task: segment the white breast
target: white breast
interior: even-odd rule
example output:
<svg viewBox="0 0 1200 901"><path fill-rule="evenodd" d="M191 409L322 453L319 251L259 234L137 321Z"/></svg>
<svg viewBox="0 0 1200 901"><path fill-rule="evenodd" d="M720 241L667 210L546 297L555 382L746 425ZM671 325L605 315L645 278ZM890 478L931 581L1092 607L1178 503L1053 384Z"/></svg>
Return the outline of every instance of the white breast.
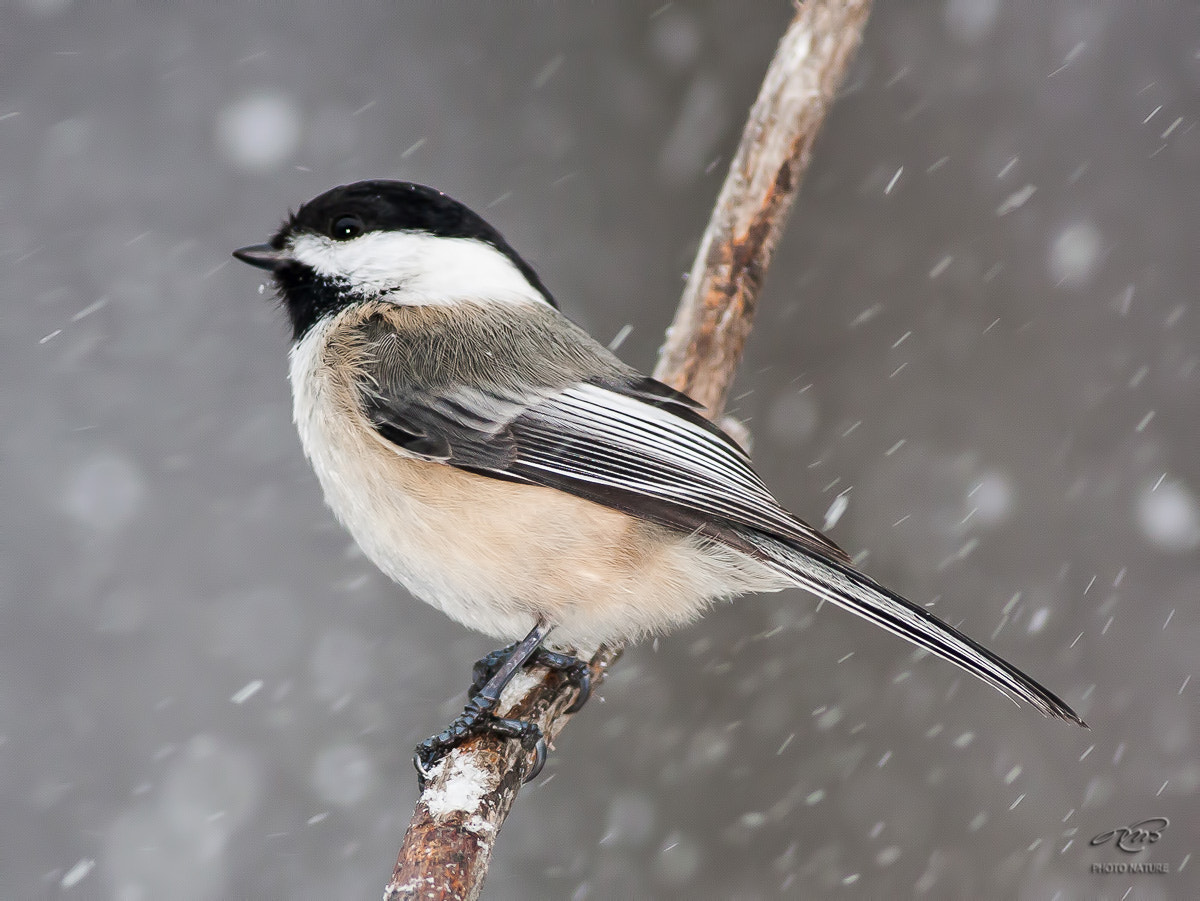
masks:
<svg viewBox="0 0 1200 901"><path fill-rule="evenodd" d="M348 371L335 372L330 363L335 353L329 344L343 316L318 323L290 352L290 375L293 391L293 416L304 450L322 486L327 504L366 554L386 574L426 600L437 594L420 565L421 506L414 494L403 470L417 464L383 448L356 411L357 400L347 382Z"/></svg>

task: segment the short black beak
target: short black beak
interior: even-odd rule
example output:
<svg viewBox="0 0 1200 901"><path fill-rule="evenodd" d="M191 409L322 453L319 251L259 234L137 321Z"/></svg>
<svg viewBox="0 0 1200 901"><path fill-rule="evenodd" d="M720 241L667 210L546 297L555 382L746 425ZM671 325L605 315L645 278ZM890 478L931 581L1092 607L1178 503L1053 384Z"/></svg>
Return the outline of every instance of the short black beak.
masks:
<svg viewBox="0 0 1200 901"><path fill-rule="evenodd" d="M269 244L259 244L241 248L234 251L233 256L239 260L254 267L270 271L276 271L292 261L292 257L285 251L276 249Z"/></svg>

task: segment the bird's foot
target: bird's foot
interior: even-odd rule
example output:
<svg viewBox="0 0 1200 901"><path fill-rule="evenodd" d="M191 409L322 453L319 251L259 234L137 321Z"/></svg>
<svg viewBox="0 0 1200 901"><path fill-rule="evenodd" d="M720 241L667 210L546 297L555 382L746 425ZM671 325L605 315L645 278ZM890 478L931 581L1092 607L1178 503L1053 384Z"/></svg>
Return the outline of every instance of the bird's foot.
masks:
<svg viewBox="0 0 1200 901"><path fill-rule="evenodd" d="M577 698L565 712L572 714L578 712L589 699L591 691L591 672L587 662L576 657L538 647L523 666L540 665L558 674L577 689ZM495 651L477 661L473 668L473 682L469 692L472 696L476 696L511 656L515 647L516 643Z"/></svg>
<svg viewBox="0 0 1200 901"><path fill-rule="evenodd" d="M433 768L446 754L469 739L478 735L489 733L503 737L518 739L525 750L534 752L534 760L525 779L526 783L536 777L544 766L547 756L547 745L539 725L531 722L494 716L494 712L500 700L483 694L475 694L462 713L441 732L425 740L415 749L413 761L418 774L419 787L423 791Z"/></svg>
<svg viewBox="0 0 1200 901"><path fill-rule="evenodd" d="M474 736L486 733L519 740L526 753L533 751L534 759L525 778L526 783L536 777L544 766L547 755L547 743L540 727L534 722L496 716L501 694L519 669L530 664L542 665L558 673L577 689L577 698L567 712L574 713L584 705L590 693L590 670L587 663L569 655L543 650L540 645L552 628L546 621L538 620L528 635L519 642L487 655L475 664L469 702L463 712L443 731L421 743L415 750L414 763L422 791L434 765L451 750Z"/></svg>

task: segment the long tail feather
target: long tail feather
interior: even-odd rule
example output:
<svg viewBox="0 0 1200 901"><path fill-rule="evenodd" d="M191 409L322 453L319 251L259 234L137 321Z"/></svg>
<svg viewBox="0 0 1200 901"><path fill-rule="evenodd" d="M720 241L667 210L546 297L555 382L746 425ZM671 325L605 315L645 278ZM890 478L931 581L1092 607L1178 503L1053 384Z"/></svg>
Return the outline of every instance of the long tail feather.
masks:
<svg viewBox="0 0 1200 901"><path fill-rule="evenodd" d="M838 561L820 559L761 533L743 533L744 537L762 553L767 564L784 573L805 589L959 666L1017 701L1024 701L1048 716L1058 717L1086 727L1086 723L1061 699L1027 675L974 640L915 604L889 590L864 574Z"/></svg>

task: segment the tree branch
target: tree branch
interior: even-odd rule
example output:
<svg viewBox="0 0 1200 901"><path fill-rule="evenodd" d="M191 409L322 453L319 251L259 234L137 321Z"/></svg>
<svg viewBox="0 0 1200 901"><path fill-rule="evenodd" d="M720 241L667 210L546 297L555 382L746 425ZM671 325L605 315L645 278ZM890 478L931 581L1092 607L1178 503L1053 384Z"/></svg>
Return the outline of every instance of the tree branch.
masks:
<svg viewBox="0 0 1200 901"><path fill-rule="evenodd" d="M785 225L817 135L860 40L871 0L810 0L799 7L769 67L701 244L654 376L704 403L713 417L721 412L752 324L758 293L775 247ZM417 805L402 844L384 901L470 901L480 894L496 838L522 784L530 762L517 743L483 735L454 750L435 769ZM554 674L538 667L518 675L505 692L499 715L537 721L551 744L571 717L563 713L574 700L575 690ZM621 649L603 646L591 660L593 686L598 686Z"/></svg>
<svg viewBox="0 0 1200 901"><path fill-rule="evenodd" d="M720 414L752 324L760 286L791 210L802 177L810 161L812 147L860 40L871 0L814 0L800 5L767 72L703 238L654 375L705 404L713 418Z"/></svg>

